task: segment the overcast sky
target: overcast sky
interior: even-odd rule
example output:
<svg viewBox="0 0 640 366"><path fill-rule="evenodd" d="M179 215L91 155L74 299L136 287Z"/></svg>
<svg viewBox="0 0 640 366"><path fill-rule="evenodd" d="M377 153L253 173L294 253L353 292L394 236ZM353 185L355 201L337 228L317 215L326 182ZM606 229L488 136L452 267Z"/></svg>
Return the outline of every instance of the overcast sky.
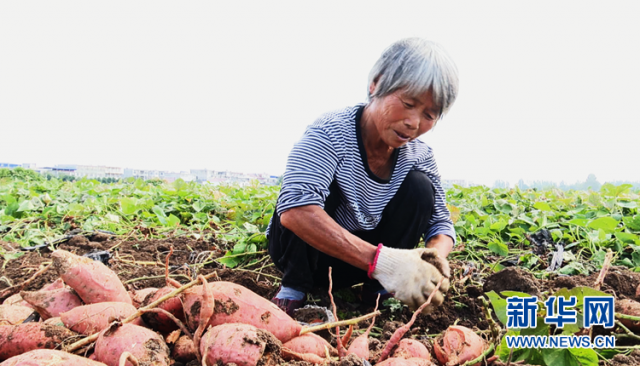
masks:
<svg viewBox="0 0 640 366"><path fill-rule="evenodd" d="M515 183L518 179L574 182L594 173L599 180L640 180L640 7L637 1L358 1L273 1L44 1L0 1L0 162L46 165L70 163L170 170L198 168L283 174L289 150L320 113L365 101L367 74L382 50L397 39L417 35L441 43L456 62L460 76L460 94L449 115L422 138L434 148L442 177L490 184L499 179Z"/></svg>

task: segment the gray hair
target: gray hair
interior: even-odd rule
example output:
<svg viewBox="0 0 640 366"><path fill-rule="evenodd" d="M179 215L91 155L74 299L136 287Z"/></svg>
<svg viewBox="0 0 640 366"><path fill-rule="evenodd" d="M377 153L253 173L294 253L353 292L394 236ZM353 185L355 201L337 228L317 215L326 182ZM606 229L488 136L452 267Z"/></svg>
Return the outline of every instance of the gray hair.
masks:
<svg viewBox="0 0 640 366"><path fill-rule="evenodd" d="M396 42L386 49L370 71L367 88L375 81L376 87L373 94L369 93L369 99L376 97L383 97L400 89L404 89L413 97L420 96L431 90L435 102L441 109L441 116L447 113L454 102L458 92L458 81L457 68L449 56L439 44L419 38L407 38Z"/></svg>

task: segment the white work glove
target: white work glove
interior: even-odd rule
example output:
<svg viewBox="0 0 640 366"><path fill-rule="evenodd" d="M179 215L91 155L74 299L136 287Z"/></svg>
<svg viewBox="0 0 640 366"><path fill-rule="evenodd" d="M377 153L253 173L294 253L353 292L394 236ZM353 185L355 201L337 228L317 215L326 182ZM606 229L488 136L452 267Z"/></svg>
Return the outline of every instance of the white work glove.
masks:
<svg viewBox="0 0 640 366"><path fill-rule="evenodd" d="M386 247L379 245L376 259L370 264L369 273L370 277L379 281L382 286L399 300L414 310L424 303L442 277L445 277L437 293L433 296L430 305L426 307L423 313L428 313L436 307L443 303L444 299L443 295L449 288L450 269L446 259L439 257L436 249L427 248L409 249L398 249Z"/></svg>

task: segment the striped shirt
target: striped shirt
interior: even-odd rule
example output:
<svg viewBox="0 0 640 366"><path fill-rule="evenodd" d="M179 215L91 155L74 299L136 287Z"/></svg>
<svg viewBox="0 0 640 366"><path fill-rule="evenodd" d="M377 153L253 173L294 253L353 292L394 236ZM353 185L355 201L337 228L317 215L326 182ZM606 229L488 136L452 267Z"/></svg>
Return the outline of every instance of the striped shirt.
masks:
<svg viewBox="0 0 640 366"><path fill-rule="evenodd" d="M396 193L409 171L416 170L424 172L431 180L435 189L435 205L429 228L425 234L425 241L438 234L446 234L455 241L455 233L445 201L445 193L442 187L432 149L423 142L416 140L411 141L394 151L395 164L390 178L385 180L376 176L365 166L361 152L365 152L361 138L359 123L365 104L361 104L335 112L324 114L307 128L302 138L294 146L289 156L277 205L278 216L292 208L307 205L316 205L324 208L330 185L335 180L342 194L341 202L337 208L334 218L339 225L349 231L373 230L381 220L383 210Z"/></svg>

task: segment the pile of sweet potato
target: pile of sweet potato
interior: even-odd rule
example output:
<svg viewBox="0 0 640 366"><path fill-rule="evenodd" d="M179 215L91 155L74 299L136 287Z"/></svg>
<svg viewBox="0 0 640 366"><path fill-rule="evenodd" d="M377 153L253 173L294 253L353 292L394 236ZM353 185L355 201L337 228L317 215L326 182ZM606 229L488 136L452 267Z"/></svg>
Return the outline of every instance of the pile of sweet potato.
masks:
<svg viewBox="0 0 640 366"><path fill-rule="evenodd" d="M307 333L302 326L271 302L237 284L221 281L208 282L203 276L199 277L200 285L184 289L167 278L167 286L159 289L145 289L129 293L116 274L103 264L59 249L52 254L53 268L61 278L38 291L22 292L6 299L0 307L0 365L77 365L81 366L100 365L118 366L149 365L169 365L171 359L185 363L197 359L204 365L230 364L245 365L277 365L289 360L302 360L318 364L327 364L341 357L369 358L369 345L368 332L349 343L351 333L339 339L339 352L324 339L312 333ZM384 356L377 360L379 365L432 365L430 353L422 343L398 335L390 341ZM22 323L35 312L39 314L41 321Z"/></svg>

